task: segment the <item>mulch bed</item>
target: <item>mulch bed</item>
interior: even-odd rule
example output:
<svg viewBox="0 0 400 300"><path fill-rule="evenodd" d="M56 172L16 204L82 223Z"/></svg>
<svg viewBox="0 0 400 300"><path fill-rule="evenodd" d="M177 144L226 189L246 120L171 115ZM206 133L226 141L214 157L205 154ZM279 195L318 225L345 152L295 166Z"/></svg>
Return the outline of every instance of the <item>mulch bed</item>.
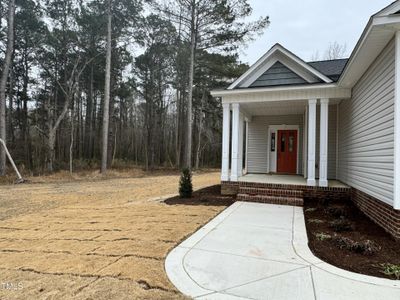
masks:
<svg viewBox="0 0 400 300"><path fill-rule="evenodd" d="M229 206L235 202L235 197L231 196L221 196L221 185L216 185L209 187L194 192L191 198L187 199L183 199L178 196L165 200L165 203L169 205L199 205L222 206Z"/></svg>
<svg viewBox="0 0 400 300"><path fill-rule="evenodd" d="M396 279L394 275L390 276L384 274L382 264L388 264L400 265L400 243L393 238L380 227L374 223L368 218L350 201L330 202L307 200L304 206L305 216L310 248L315 255L326 262L346 270L362 274L385 278ZM360 245L367 245L371 247L360 247ZM349 250L348 244L352 245Z"/></svg>

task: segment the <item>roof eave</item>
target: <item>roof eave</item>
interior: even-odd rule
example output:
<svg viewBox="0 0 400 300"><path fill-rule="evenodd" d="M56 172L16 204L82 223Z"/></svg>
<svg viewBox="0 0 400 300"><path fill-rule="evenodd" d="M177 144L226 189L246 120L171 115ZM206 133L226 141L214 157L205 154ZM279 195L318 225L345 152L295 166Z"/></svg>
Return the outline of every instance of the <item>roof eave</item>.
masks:
<svg viewBox="0 0 400 300"><path fill-rule="evenodd" d="M363 64L362 68L364 72L352 72L354 67L360 67L360 64L357 63L359 57L363 57L368 50L371 57L373 58L369 60L370 65L375 60L387 44L383 44L378 48L371 52L372 50L367 48L366 46L368 39L375 30L380 29L384 29L387 33L391 33L388 35L387 42L388 42L392 39L396 31L400 29L400 15L393 15L383 16L380 14L376 14L370 18L370 19L355 47L344 70L341 75L338 81L338 85L351 88L356 84L366 70L368 69L369 65Z"/></svg>

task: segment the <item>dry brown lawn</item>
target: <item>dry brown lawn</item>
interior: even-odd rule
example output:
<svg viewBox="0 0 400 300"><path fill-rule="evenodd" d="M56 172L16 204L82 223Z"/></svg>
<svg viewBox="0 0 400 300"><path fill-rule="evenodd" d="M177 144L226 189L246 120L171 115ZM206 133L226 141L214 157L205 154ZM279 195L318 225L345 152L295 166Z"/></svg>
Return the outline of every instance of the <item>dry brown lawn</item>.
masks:
<svg viewBox="0 0 400 300"><path fill-rule="evenodd" d="M179 179L177 175L161 175L88 181L78 180L65 182L51 179L51 183L41 180L18 186L0 186L0 299L179 299L183 298L169 281L164 271L164 260L167 254L183 239L223 210L225 206L185 205L166 205L161 200L176 193ZM194 187L199 188L219 183L219 174L215 172L194 175Z"/></svg>

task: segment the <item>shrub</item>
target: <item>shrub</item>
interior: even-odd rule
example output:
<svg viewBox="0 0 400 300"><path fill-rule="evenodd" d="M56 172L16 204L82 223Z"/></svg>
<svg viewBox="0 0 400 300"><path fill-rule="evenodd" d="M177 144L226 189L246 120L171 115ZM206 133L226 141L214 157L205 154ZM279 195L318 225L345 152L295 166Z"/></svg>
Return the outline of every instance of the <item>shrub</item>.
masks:
<svg viewBox="0 0 400 300"><path fill-rule="evenodd" d="M317 240L322 241L324 241L332 238L332 236L328 234L322 233L319 233L315 234L315 235L317 239Z"/></svg>
<svg viewBox="0 0 400 300"><path fill-rule="evenodd" d="M310 223L319 224L324 223L324 221L319 219L309 219L308 222Z"/></svg>
<svg viewBox="0 0 400 300"><path fill-rule="evenodd" d="M365 255L372 255L381 249L382 248L375 243L375 242L368 240L358 242L346 237L339 236L335 236L333 240L334 242L338 248L347 250Z"/></svg>
<svg viewBox="0 0 400 300"><path fill-rule="evenodd" d="M346 207L340 206L332 206L325 209L325 213L326 213L334 217L339 218L345 216L347 216L348 213Z"/></svg>
<svg viewBox="0 0 400 300"><path fill-rule="evenodd" d="M331 222L330 221L330 226L335 232L339 232L352 231L353 229L352 224L347 220L343 217L339 218L341 219L337 219Z"/></svg>
<svg viewBox="0 0 400 300"><path fill-rule="evenodd" d="M398 280L400 280L400 265L396 265L388 263L386 264L381 264L382 269L383 267L383 271L382 273L388 276L394 277Z"/></svg>
<svg viewBox="0 0 400 300"><path fill-rule="evenodd" d="M180 181L179 194L181 198L191 198L192 196L193 191L192 178L192 174L190 170L186 168L182 170Z"/></svg>
<svg viewBox="0 0 400 300"><path fill-rule="evenodd" d="M314 212L318 209L316 208L309 208L304 211L306 212Z"/></svg>

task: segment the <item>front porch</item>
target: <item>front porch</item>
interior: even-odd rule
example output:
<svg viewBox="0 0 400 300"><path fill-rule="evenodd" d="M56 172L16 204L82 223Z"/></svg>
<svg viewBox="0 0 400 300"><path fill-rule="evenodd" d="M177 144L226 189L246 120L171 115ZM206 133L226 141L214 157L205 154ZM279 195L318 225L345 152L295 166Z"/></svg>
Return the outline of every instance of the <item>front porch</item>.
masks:
<svg viewBox="0 0 400 300"><path fill-rule="evenodd" d="M337 106L341 99L326 99L269 101L265 102L250 102L244 99L238 103L223 103L224 112L223 117L223 136L222 181L238 182L245 175L252 175L259 174L273 181L281 179L301 185L327 187L336 182L338 172L337 167L339 138L338 133L339 119ZM265 174L288 175L300 175L296 177L269 177ZM245 180L260 178L255 176L248 176Z"/></svg>

